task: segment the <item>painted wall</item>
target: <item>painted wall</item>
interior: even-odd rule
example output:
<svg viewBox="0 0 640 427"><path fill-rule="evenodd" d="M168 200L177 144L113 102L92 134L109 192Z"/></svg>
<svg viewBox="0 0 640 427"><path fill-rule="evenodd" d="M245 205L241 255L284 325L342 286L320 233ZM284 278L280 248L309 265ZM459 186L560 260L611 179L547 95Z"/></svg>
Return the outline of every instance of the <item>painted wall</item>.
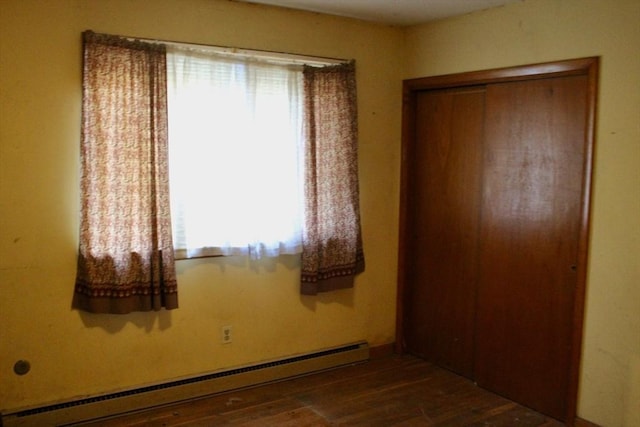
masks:
<svg viewBox="0 0 640 427"><path fill-rule="evenodd" d="M404 78L420 77L591 56L601 56L601 67L592 213L592 227L583 354L578 412L581 417L606 426L640 426L640 0L525 0L507 6L411 28L407 31Z"/></svg>
<svg viewBox="0 0 640 427"><path fill-rule="evenodd" d="M334 346L365 339L374 346L394 342L401 85L400 54L403 33L398 29L321 15L215 0L0 0L0 409L15 408L170 379ZM171 312L141 313L124 316L88 314L70 310L78 241L79 189L79 146L81 99L81 32L87 29L114 34L344 58L356 58L358 74L362 221L367 268L352 289L315 297L300 297L298 290L299 263L295 257L250 268L243 258L206 259L177 262L181 308ZM16 376L11 368L18 359L27 359L33 367L28 375ZM233 325L233 344L221 345L221 326Z"/></svg>
<svg viewBox="0 0 640 427"><path fill-rule="evenodd" d="M582 417L606 426L640 426L640 195L640 2L636 0L528 0L499 8L403 30L325 16L217 0L0 0L0 324L0 409L25 406L184 376L366 339L374 346L394 341L401 79L596 55L602 57L594 189L593 222L579 413ZM314 297L298 296L298 260L285 258L254 271L240 258L178 261L181 308L175 311L114 316L79 313L70 309L77 249L81 55L80 34L84 29L117 34L356 59L358 63L361 197L367 270L357 281L355 289ZM20 378L11 369L18 359L29 359L33 370ZM220 326L234 325L234 344L220 345Z"/></svg>

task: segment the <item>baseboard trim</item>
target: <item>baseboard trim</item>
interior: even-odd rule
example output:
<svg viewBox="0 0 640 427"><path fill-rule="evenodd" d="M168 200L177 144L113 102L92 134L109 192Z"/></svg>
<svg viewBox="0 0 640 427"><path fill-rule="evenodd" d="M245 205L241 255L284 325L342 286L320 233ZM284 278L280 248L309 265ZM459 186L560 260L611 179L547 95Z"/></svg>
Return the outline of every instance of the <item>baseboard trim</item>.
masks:
<svg viewBox="0 0 640 427"><path fill-rule="evenodd" d="M374 346L370 347L370 359L373 360L388 357L394 354L395 343L390 343L382 345Z"/></svg>
<svg viewBox="0 0 640 427"><path fill-rule="evenodd" d="M4 412L0 417L0 426L6 427L23 426L62 425L103 418L125 413L174 403L232 390L309 374L324 370L367 361L369 357L369 345L365 341L347 345L241 367L213 372L201 375L94 396L87 397L31 408Z"/></svg>
<svg viewBox="0 0 640 427"><path fill-rule="evenodd" d="M576 417L574 424L574 427L602 427L599 425L594 423L587 420L581 419L583 418Z"/></svg>

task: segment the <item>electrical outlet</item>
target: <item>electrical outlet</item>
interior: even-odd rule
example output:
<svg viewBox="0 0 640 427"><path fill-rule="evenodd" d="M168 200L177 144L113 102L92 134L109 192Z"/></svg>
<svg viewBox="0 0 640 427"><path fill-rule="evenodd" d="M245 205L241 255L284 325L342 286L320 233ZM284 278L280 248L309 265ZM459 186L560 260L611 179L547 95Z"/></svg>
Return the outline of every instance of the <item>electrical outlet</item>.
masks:
<svg viewBox="0 0 640 427"><path fill-rule="evenodd" d="M222 344L228 344L232 342L232 326L228 325L227 326L223 326L221 329L222 334L221 336L221 340Z"/></svg>

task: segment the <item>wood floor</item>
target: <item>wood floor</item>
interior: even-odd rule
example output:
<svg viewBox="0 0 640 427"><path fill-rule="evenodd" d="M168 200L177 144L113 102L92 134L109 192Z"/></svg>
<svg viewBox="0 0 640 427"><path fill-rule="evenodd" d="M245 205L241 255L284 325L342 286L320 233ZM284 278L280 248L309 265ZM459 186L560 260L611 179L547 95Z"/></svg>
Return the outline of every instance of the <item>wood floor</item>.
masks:
<svg viewBox="0 0 640 427"><path fill-rule="evenodd" d="M557 427L563 424L477 387L470 381L414 357L393 355L365 363L257 387L230 392L105 420L82 424L88 426L327 426L533 426Z"/></svg>

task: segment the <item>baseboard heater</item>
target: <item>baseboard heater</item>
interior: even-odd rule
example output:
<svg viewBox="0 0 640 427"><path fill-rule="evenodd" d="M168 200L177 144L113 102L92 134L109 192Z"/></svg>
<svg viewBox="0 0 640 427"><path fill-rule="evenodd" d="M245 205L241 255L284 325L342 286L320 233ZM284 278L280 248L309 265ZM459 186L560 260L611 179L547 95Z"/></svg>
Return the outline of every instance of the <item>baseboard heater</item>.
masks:
<svg viewBox="0 0 640 427"><path fill-rule="evenodd" d="M0 426L62 426L99 419L188 400L218 393L313 373L342 366L363 362L369 359L369 346L365 341L347 345L241 367L213 372L201 375L99 395L81 398L42 406L2 413Z"/></svg>

